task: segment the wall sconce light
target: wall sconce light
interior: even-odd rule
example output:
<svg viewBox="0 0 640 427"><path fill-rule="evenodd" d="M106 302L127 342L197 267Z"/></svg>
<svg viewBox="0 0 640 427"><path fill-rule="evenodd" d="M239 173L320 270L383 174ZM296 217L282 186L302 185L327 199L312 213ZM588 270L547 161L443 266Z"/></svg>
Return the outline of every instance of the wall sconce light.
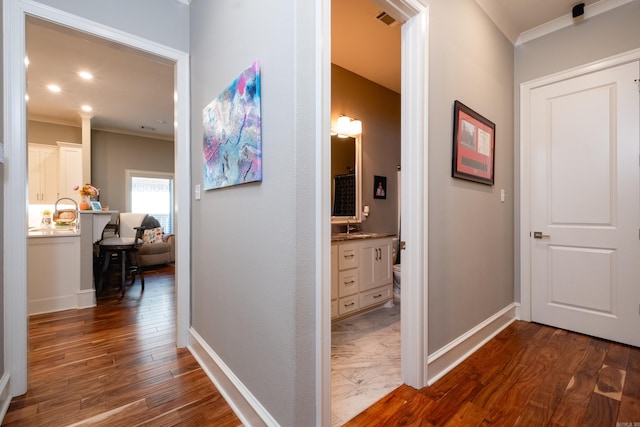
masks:
<svg viewBox="0 0 640 427"><path fill-rule="evenodd" d="M336 130L338 137L345 138L349 136L353 136L358 135L362 133L362 121L353 119L347 116L340 116L337 121Z"/></svg>

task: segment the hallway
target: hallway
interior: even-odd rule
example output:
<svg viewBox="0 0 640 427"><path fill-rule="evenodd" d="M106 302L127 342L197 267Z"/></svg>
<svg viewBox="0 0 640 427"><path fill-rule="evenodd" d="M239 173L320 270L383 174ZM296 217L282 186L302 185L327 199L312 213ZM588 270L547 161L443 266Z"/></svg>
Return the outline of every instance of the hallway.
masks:
<svg viewBox="0 0 640 427"><path fill-rule="evenodd" d="M26 394L14 398L3 421L3 426L102 426L172 425L177 426L210 425L235 427L242 424L188 350L175 348L175 317L174 266L145 271L145 292L141 294L139 279L127 291L122 301L117 287L112 287L99 297L97 307L32 316L29 320L29 388Z"/></svg>

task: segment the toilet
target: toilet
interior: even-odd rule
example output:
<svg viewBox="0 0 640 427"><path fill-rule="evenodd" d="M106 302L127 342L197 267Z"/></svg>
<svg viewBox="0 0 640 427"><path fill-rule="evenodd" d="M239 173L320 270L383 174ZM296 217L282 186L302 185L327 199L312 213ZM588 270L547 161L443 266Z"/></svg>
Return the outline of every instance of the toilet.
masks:
<svg viewBox="0 0 640 427"><path fill-rule="evenodd" d="M399 263L393 265L393 283L394 297L400 300L400 296L401 284L400 286L401 278L401 264ZM399 241L397 237L392 240L392 259L394 263L397 258L398 243Z"/></svg>

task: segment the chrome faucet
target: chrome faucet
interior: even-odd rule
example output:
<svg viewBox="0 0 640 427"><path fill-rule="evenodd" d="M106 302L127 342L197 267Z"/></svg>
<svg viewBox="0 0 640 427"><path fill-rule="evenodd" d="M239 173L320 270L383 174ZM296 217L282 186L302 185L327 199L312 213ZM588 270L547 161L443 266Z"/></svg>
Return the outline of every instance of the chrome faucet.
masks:
<svg viewBox="0 0 640 427"><path fill-rule="evenodd" d="M352 227L350 223L350 218L348 217L347 219L346 234L350 234L350 231L355 231L356 227L354 226Z"/></svg>

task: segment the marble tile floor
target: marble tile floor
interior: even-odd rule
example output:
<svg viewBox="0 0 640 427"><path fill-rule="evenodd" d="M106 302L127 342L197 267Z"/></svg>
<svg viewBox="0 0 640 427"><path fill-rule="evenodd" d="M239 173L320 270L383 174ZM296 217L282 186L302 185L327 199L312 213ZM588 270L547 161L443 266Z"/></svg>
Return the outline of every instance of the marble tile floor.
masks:
<svg viewBox="0 0 640 427"><path fill-rule="evenodd" d="M400 372L400 305L398 300L394 298L395 306L387 308L382 307L361 315L343 320L332 325L332 366L331 389L332 425L339 427L402 384Z"/></svg>

